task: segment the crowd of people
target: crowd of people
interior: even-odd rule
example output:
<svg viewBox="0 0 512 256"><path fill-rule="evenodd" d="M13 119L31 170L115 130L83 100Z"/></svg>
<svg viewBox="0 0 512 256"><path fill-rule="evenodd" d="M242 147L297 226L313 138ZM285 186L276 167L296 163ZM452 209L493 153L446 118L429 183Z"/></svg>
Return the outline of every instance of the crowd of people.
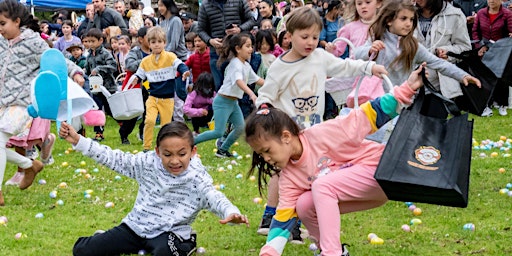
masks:
<svg viewBox="0 0 512 256"><path fill-rule="evenodd" d="M445 96L456 101L463 95L459 84L480 86L480 81L455 65L456 60L448 56L449 52L457 54L474 49L482 57L489 48L485 42L512 36L512 3L496 0L311 0L295 0L276 2L269 0L204 0L196 13L179 9L174 0L159 0L156 9L136 0L116 0L111 8L103 0L94 0L85 6L85 18L77 23L66 10L58 12L53 21L39 20L31 15L24 6L13 0L0 1L0 40L2 77L0 111L0 206L5 204L1 188L7 160L19 166L18 172L5 183L27 189L44 166L53 163L52 150L56 135L50 133L50 120L29 117L26 109L30 103L30 82L37 75L41 53L51 47L60 50L68 60L69 76L91 96L100 110L111 116L110 105L102 92L89 90L89 79L100 76L106 89L112 94L126 87L141 88L145 109L142 116L127 120L107 119L119 123L119 144L132 144L128 138L140 121L137 138L142 141L142 152L134 155L98 145L105 139L104 126L95 126L89 139L83 123L62 124L58 134L84 154L122 174L138 180L139 190L134 208L118 227L91 236L79 238L73 250L74 255L113 255L138 252L141 248L155 255L187 255L195 250L195 235L190 226L200 209L209 209L222 218L221 223L248 223L247 217L222 194L213 188L212 179L195 154L199 143L216 139L216 157L233 157L229 149L245 131L246 141L254 151L251 172L257 172L260 189L267 189L267 204L257 230L257 234L269 236L259 255L281 255L286 241L302 245L304 237L302 225L308 230L309 238L318 243L322 255L349 255L346 245L340 242L340 214L374 208L384 204L388 199L373 177L386 140L369 141L365 139L399 114L400 107L410 105L416 90L422 86L420 72L426 69L431 83ZM353 83L357 76L387 76L397 87L349 112L346 116L327 121L337 116L340 109L326 89L326 80L332 77ZM500 80L482 116L491 116L495 105L500 115L506 116L509 105L509 83ZM444 117L448 115L441 101L427 94L423 111L431 116ZM31 64L31 70L21 74L16 67ZM334 40L340 37L348 39L355 47L351 50L345 41ZM154 129L160 127L154 147ZM210 121L216 122L214 128L208 129Z"/></svg>

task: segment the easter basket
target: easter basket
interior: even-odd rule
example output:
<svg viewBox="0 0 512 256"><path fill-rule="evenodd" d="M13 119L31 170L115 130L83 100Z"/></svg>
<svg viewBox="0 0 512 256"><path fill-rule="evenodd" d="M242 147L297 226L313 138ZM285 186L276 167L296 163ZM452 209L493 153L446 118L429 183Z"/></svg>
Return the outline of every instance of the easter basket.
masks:
<svg viewBox="0 0 512 256"><path fill-rule="evenodd" d="M377 181L390 200L426 203L457 207L467 207L472 144L473 121L468 120L468 113L461 114L454 102L444 97L436 91L423 74L423 81L425 85L421 89L410 109L403 109L396 125L386 146L374 176ZM447 109L452 115L450 119L426 116L421 111L425 97L425 87L431 93L442 100Z"/></svg>
<svg viewBox="0 0 512 256"><path fill-rule="evenodd" d="M103 78L99 75L90 75L89 78L90 92L93 93L98 93L102 91L101 88L103 85Z"/></svg>
<svg viewBox="0 0 512 256"><path fill-rule="evenodd" d="M123 90L113 94L110 94L106 88L102 86L101 89L107 100L109 104L112 114L113 118L117 120L129 120L134 118L140 115L144 112L144 104L142 96L142 92L140 88L132 88L131 81L128 81L128 85ZM133 75L131 79L136 78Z"/></svg>

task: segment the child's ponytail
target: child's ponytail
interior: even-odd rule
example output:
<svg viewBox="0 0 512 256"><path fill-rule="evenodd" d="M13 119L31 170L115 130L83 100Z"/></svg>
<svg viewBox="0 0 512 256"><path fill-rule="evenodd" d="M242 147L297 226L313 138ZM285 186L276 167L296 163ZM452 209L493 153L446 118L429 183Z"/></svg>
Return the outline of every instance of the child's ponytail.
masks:
<svg viewBox="0 0 512 256"><path fill-rule="evenodd" d="M29 11L27 7L17 1L13 0L5 0L0 2L0 13L9 19L14 21L19 18L20 20L20 28L25 27L39 33L40 31L38 21Z"/></svg>

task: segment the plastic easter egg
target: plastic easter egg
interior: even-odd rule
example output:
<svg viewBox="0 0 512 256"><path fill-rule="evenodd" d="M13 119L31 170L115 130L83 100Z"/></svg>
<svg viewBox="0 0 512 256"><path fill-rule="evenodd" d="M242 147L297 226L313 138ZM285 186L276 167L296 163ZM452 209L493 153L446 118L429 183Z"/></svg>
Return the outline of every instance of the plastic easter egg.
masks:
<svg viewBox="0 0 512 256"><path fill-rule="evenodd" d="M242 174L238 174L234 177L237 179L239 179L243 178L243 175Z"/></svg>
<svg viewBox="0 0 512 256"><path fill-rule="evenodd" d="M512 187L512 183L507 183L506 187L507 189L511 189Z"/></svg>
<svg viewBox="0 0 512 256"><path fill-rule="evenodd" d="M46 180L42 179L41 178L38 182L38 184L43 185L47 184Z"/></svg>
<svg viewBox="0 0 512 256"><path fill-rule="evenodd" d="M405 205L408 207L414 204L413 202L405 202Z"/></svg>
<svg viewBox="0 0 512 256"><path fill-rule="evenodd" d="M421 225L422 223L423 222L419 219L415 218L410 221L410 225Z"/></svg>
<svg viewBox="0 0 512 256"><path fill-rule="evenodd" d="M232 160L231 163L233 165L237 165L238 164L236 160Z"/></svg>
<svg viewBox="0 0 512 256"><path fill-rule="evenodd" d="M69 165L68 162L62 162L61 166L63 167L67 167Z"/></svg>
<svg viewBox="0 0 512 256"><path fill-rule="evenodd" d="M114 177L115 182L116 181L120 181L122 179L121 176L117 175Z"/></svg>
<svg viewBox="0 0 512 256"><path fill-rule="evenodd" d="M89 189L84 192L84 193L88 194L92 194L94 191L91 189Z"/></svg>
<svg viewBox="0 0 512 256"><path fill-rule="evenodd" d="M68 186L66 182L62 182L57 186L60 188L67 188Z"/></svg>
<svg viewBox="0 0 512 256"><path fill-rule="evenodd" d="M249 179L251 181L255 181L256 179L256 177L254 176L250 176Z"/></svg>
<svg viewBox="0 0 512 256"><path fill-rule="evenodd" d="M60 206L64 205L64 204L63 200L59 200L56 202L58 206L59 204Z"/></svg>
<svg viewBox="0 0 512 256"><path fill-rule="evenodd" d="M314 252L315 251L319 250L318 249L317 245L315 243L311 243L309 246L309 250Z"/></svg>
<svg viewBox="0 0 512 256"><path fill-rule="evenodd" d="M378 237L375 237L371 239L370 244L375 245L380 245L384 244L384 240L383 239Z"/></svg>
<svg viewBox="0 0 512 256"><path fill-rule="evenodd" d="M500 140L502 141L506 141L507 139L507 137L505 136L500 136Z"/></svg>
<svg viewBox="0 0 512 256"><path fill-rule="evenodd" d="M57 191L51 191L49 194L50 198L54 199L55 198L57 197Z"/></svg>
<svg viewBox="0 0 512 256"><path fill-rule="evenodd" d="M92 171L96 173L100 171L99 170L98 168L94 168Z"/></svg>
<svg viewBox="0 0 512 256"><path fill-rule="evenodd" d="M413 204L408 207L408 208L410 211L414 211L416 208L417 207Z"/></svg>
<svg viewBox="0 0 512 256"><path fill-rule="evenodd" d="M224 167L219 167L218 170L220 172L224 172L225 171Z"/></svg>
<svg viewBox="0 0 512 256"><path fill-rule="evenodd" d="M499 193L503 195L508 194L509 190L510 189L502 188L504 189L500 189L499 192Z"/></svg>
<svg viewBox="0 0 512 256"><path fill-rule="evenodd" d="M133 150L132 152L133 154L137 154L138 152L138 150Z"/></svg>
<svg viewBox="0 0 512 256"><path fill-rule="evenodd" d="M375 233L369 233L367 237L368 241L371 241L373 238L378 237Z"/></svg>
<svg viewBox="0 0 512 256"><path fill-rule="evenodd" d="M39 219L44 217L43 213L37 213L35 216L35 218L39 218Z"/></svg>
<svg viewBox="0 0 512 256"><path fill-rule="evenodd" d="M85 161L81 161L80 164L82 166L86 166L86 162Z"/></svg>
<svg viewBox="0 0 512 256"><path fill-rule="evenodd" d="M214 187L216 190L220 190L220 185L214 185Z"/></svg>
<svg viewBox="0 0 512 256"><path fill-rule="evenodd" d="M493 152L489 155L492 157L497 157L498 155L498 153L497 152Z"/></svg>
<svg viewBox="0 0 512 256"><path fill-rule="evenodd" d="M406 224L405 224L401 226L401 229L406 232L410 232L411 230L410 226Z"/></svg>
<svg viewBox="0 0 512 256"><path fill-rule="evenodd" d="M206 252L205 248L201 247L199 247L198 249L197 247L196 254L200 255L204 255Z"/></svg>
<svg viewBox="0 0 512 256"><path fill-rule="evenodd" d="M252 158L251 157L251 155L250 154L246 154L245 158L248 159Z"/></svg>
<svg viewBox="0 0 512 256"><path fill-rule="evenodd" d="M113 208L114 207L114 203L110 202L108 202L105 204L105 208Z"/></svg>
<svg viewBox="0 0 512 256"><path fill-rule="evenodd" d="M21 233L16 233L14 237L16 240L22 239L23 238L27 236L25 235L24 234L20 232Z"/></svg>
<svg viewBox="0 0 512 256"><path fill-rule="evenodd" d="M512 191L509 190L507 193L508 196L511 197L512 197Z"/></svg>
<svg viewBox="0 0 512 256"><path fill-rule="evenodd" d="M218 151L217 148L214 148L213 151L215 153Z"/></svg>
<svg viewBox="0 0 512 256"><path fill-rule="evenodd" d="M90 194L85 194L84 197L85 199L89 199L93 196Z"/></svg>
<svg viewBox="0 0 512 256"><path fill-rule="evenodd" d="M480 152L479 157L484 158L486 157L486 154L485 153L481 153Z"/></svg>
<svg viewBox="0 0 512 256"><path fill-rule="evenodd" d="M262 198L258 197L257 197L253 199L253 202L257 204L260 204L262 202Z"/></svg>
<svg viewBox="0 0 512 256"><path fill-rule="evenodd" d="M466 230L471 231L475 231L475 225L472 223L467 223L463 225L463 229Z"/></svg>
<svg viewBox="0 0 512 256"><path fill-rule="evenodd" d="M235 157L238 159L236 160L242 160L243 158L243 157L239 155Z"/></svg>
<svg viewBox="0 0 512 256"><path fill-rule="evenodd" d="M507 158L511 156L511 154L505 153L507 154L503 154L503 157ZM504 151L508 151L508 147L507 149Z"/></svg>
<svg viewBox="0 0 512 256"><path fill-rule="evenodd" d="M232 168L234 167L230 164L231 165L227 165L227 169L230 170L234 169Z"/></svg>
<svg viewBox="0 0 512 256"><path fill-rule="evenodd" d="M236 143L235 141L233 145L235 146L239 146L239 142L236 141Z"/></svg>
<svg viewBox="0 0 512 256"><path fill-rule="evenodd" d="M498 172L503 174L504 172L505 174L506 170L505 168L500 168L499 167Z"/></svg>
<svg viewBox="0 0 512 256"><path fill-rule="evenodd" d="M6 216L0 216L0 224L7 224L8 220Z"/></svg>
<svg viewBox="0 0 512 256"><path fill-rule="evenodd" d="M233 157L237 158L239 155L236 151L232 151L232 153Z"/></svg>
<svg viewBox="0 0 512 256"><path fill-rule="evenodd" d="M223 190L225 189L225 185L224 184L220 184L219 187L222 191Z"/></svg>
<svg viewBox="0 0 512 256"><path fill-rule="evenodd" d="M144 250L139 250L138 253L138 255L146 255L146 251Z"/></svg>
<svg viewBox="0 0 512 256"><path fill-rule="evenodd" d="M69 154L71 152L67 150L64 151L65 154Z"/></svg>
<svg viewBox="0 0 512 256"><path fill-rule="evenodd" d="M415 216L419 216L423 213L422 212L421 208L415 208L413 211L413 215Z"/></svg>

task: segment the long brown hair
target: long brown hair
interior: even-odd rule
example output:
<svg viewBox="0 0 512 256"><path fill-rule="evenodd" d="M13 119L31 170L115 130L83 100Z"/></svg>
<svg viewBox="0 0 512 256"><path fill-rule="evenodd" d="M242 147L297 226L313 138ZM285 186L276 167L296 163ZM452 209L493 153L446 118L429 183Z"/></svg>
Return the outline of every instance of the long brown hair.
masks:
<svg viewBox="0 0 512 256"><path fill-rule="evenodd" d="M399 46L402 52L394 59L390 65L390 67L399 63L403 63L405 69L410 70L412 67L414 58L418 49L418 41L414 38L413 34L418 22L418 18L415 7L413 5L410 0L387 0L377 15L377 19L371 24L369 30L372 41L383 39L384 34L389 28L388 24L396 19L399 12L403 10L409 10L414 13L414 17L413 26L410 33L405 36L401 37Z"/></svg>

